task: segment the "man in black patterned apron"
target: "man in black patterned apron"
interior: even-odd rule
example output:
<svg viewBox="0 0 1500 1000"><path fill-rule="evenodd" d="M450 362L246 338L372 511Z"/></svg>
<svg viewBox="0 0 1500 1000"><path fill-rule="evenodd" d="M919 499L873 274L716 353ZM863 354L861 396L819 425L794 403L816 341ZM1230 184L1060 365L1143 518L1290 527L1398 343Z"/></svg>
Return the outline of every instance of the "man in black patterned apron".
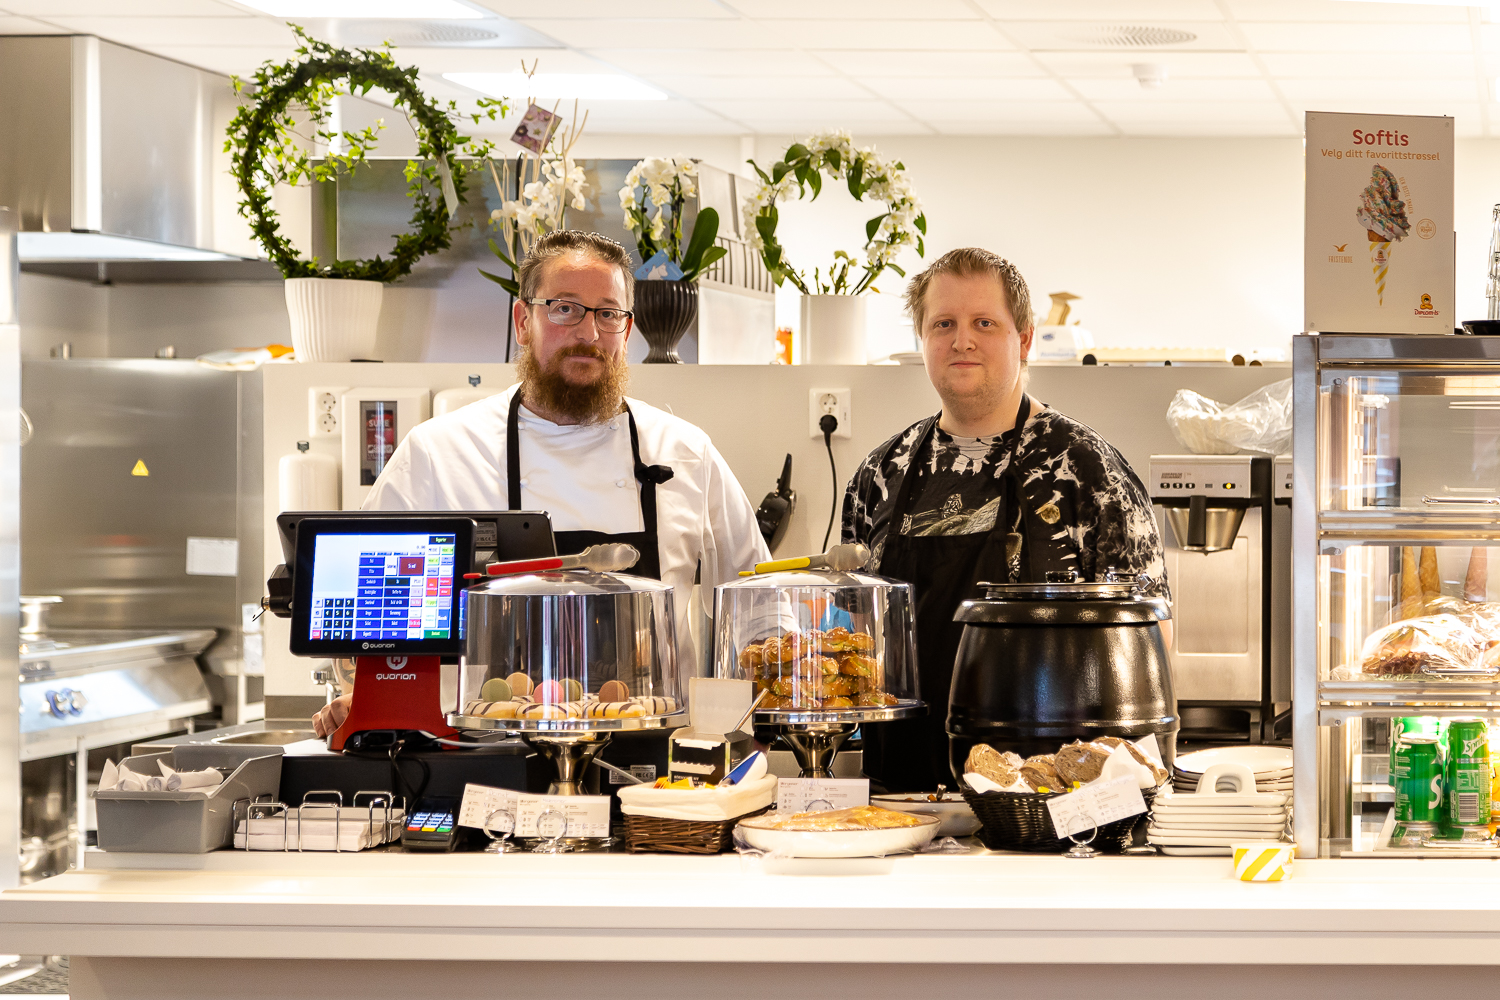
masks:
<svg viewBox="0 0 1500 1000"><path fill-rule="evenodd" d="M1156 592L1167 598L1162 547L1148 494L1122 455L1091 428L1054 411L1026 394L1026 362L1034 332L1028 287L1014 265L988 251L970 247L945 254L910 283L906 301L922 346L927 372L943 404L940 413L910 426L873 451L855 473L844 498L842 541L865 543L872 551L869 570L911 583L915 589L920 692L930 711L926 717L865 727L864 769L871 779L891 791L925 791L952 784L944 723L961 626L951 619L962 601L978 595L977 582L1043 582L1052 574L1073 574L1082 581L1101 580L1107 570L1150 576Z"/></svg>

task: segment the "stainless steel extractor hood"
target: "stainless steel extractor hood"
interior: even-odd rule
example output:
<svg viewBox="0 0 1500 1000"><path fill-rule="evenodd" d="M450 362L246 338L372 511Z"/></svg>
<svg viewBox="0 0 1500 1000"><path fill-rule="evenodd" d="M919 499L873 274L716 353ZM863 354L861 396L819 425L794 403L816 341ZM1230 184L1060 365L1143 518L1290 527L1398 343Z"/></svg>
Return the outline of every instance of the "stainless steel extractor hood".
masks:
<svg viewBox="0 0 1500 1000"><path fill-rule="evenodd" d="M235 214L233 185L221 147L225 128L237 103L228 78L89 36L0 36L0 203L18 213L22 261L177 260L234 260L248 254L247 231Z"/></svg>

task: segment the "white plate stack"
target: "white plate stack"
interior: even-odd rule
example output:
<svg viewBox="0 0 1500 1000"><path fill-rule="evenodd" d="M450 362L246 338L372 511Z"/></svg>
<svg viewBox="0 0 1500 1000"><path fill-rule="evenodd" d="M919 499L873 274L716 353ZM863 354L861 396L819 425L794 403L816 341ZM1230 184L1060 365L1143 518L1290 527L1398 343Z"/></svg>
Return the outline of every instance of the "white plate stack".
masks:
<svg viewBox="0 0 1500 1000"><path fill-rule="evenodd" d="M1247 765L1254 775L1257 791L1291 794L1293 790L1293 753L1290 747L1262 746L1239 746L1206 749L1181 755L1174 761L1172 778L1174 792L1192 794L1198 790L1199 781L1206 770L1216 764L1227 763Z"/></svg>
<svg viewBox="0 0 1500 1000"><path fill-rule="evenodd" d="M1233 845L1249 842L1281 842L1285 840L1290 812L1291 792L1250 790L1257 786L1257 776L1246 764L1223 762L1212 765L1202 776L1201 787L1195 792L1172 791L1158 796L1152 808L1147 840L1164 854L1175 856L1217 855L1229 857Z"/></svg>

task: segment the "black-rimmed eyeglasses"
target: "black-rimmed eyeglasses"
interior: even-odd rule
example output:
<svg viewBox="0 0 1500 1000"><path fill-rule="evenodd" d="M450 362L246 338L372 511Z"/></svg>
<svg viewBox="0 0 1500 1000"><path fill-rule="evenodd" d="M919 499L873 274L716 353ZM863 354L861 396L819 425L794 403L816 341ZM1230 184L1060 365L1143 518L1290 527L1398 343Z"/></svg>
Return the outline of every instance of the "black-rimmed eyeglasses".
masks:
<svg viewBox="0 0 1500 1000"><path fill-rule="evenodd" d="M547 318L556 325L567 327L578 326L589 312L594 314L595 327L599 333L610 334L621 333L626 329L633 315L632 311L609 307L588 307L571 300L556 298L552 299L526 299L527 304L547 307Z"/></svg>

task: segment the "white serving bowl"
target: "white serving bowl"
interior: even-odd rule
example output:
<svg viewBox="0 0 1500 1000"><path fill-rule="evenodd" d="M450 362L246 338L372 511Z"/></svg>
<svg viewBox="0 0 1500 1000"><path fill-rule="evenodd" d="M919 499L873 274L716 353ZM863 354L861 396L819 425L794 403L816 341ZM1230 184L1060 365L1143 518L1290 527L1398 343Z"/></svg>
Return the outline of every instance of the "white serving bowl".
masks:
<svg viewBox="0 0 1500 1000"><path fill-rule="evenodd" d="M917 793L878 795L871 796L871 803L891 810L938 817L940 823L935 837L964 837L973 835L983 826L961 794L945 791L937 802L930 800L935 793Z"/></svg>
<svg viewBox="0 0 1500 1000"><path fill-rule="evenodd" d="M774 821L774 816L763 816L741 821L735 831L750 847L784 857L811 858L849 858L878 857L918 850L933 839L939 827L939 819L927 816L921 826L871 830L806 832L767 829L756 824Z"/></svg>

